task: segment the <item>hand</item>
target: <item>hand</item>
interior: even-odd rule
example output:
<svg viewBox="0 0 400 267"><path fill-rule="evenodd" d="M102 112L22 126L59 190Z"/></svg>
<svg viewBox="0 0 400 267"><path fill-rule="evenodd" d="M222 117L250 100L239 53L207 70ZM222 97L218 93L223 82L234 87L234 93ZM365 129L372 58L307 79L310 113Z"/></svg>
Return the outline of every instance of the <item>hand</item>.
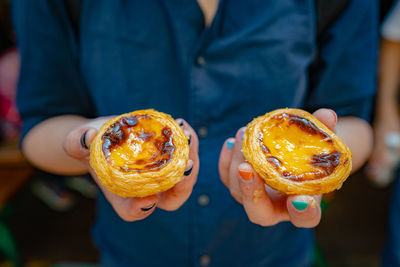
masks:
<svg viewBox="0 0 400 267"><path fill-rule="evenodd" d="M390 117L386 117L382 119L378 119L374 126L374 136L375 140L373 148L372 153L367 166L365 170L368 178L375 183L375 185L383 187L387 185L395 178L394 173L398 163L398 158L400 155L399 149L394 148L390 148L385 139L387 138L388 134L395 133L400 134L400 129L399 116L395 116L392 118Z"/></svg>
<svg viewBox="0 0 400 267"><path fill-rule="evenodd" d="M103 186L99 181L95 173L89 164L89 147L101 126L112 117L103 117L91 121L71 131L66 137L64 143L64 149L69 156L80 160L86 164L89 172L103 192L106 198L120 217L126 221L131 221L142 220L148 216L158 207L165 210L172 211L178 209L189 197L196 182L199 168L198 149L198 138L196 134L189 124L182 119L176 120L183 128L190 141L190 147L189 160L185 170L186 176L172 188L159 194L140 198L124 198L112 193Z"/></svg>
<svg viewBox="0 0 400 267"><path fill-rule="evenodd" d="M295 226L308 228L315 227L319 223L321 216L321 209L319 204L322 196L308 196L304 195L288 196L273 189L264 184L264 181L255 172L250 164L246 163L243 155L241 151L242 145L242 136L245 128L241 128L237 133L235 138L231 138L227 139L223 146L220 156L219 163L219 171L222 182L229 188L231 194L237 201L243 205L250 221L261 226L271 226L283 221L291 221ZM318 109L313 115L326 125L333 130L337 121L337 117L334 111L327 109Z"/></svg>

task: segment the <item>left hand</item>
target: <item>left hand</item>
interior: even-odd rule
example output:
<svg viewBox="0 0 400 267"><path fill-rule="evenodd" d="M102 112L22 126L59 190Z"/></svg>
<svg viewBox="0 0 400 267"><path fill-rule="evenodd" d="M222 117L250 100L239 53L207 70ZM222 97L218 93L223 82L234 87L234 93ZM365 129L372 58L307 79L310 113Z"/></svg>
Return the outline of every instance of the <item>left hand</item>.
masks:
<svg viewBox="0 0 400 267"><path fill-rule="evenodd" d="M71 157L80 160L86 166L88 171L92 176L94 180L102 191L105 197L118 215L124 220L129 222L141 220L149 216L154 211L156 207L169 211L173 211L182 206L189 197L196 182L199 169L198 146L198 138L195 132L189 124L182 119L176 119L191 140L189 145L190 149L189 155L189 159L183 179L174 186L166 191L162 192L158 194L145 197L122 197L113 193L101 184L95 172L90 166L89 161L90 145L101 126L112 117L102 117L96 119L90 120L86 123L74 129L68 133L64 141L63 147L66 153Z"/></svg>
<svg viewBox="0 0 400 267"><path fill-rule="evenodd" d="M261 226L271 226L283 221L291 221L295 226L309 228L317 226L321 218L321 209L320 207L321 195L315 196L300 195L294 196L289 196L279 192L267 186L254 170L250 164L246 162L241 150L242 146L242 136L245 128L241 128L237 133L235 138L230 138L226 140L221 151L219 162L219 171L222 182L226 185L235 199L244 206L247 215L250 221ZM313 115L316 117L333 131L337 121L337 115L333 110L327 109L319 109Z"/></svg>

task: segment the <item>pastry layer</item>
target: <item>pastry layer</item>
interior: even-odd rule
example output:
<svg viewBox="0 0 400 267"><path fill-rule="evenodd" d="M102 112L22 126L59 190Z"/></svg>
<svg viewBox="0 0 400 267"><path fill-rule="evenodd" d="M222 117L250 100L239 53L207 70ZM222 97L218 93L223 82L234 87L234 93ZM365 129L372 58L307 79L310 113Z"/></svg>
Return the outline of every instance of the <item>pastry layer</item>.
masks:
<svg viewBox="0 0 400 267"><path fill-rule="evenodd" d="M254 119L247 127L244 135L242 151L246 159L269 186L287 194L298 194L315 195L329 192L339 188L350 173L352 154L344 142L322 123L308 112L297 109L279 109Z"/></svg>
<svg viewBox="0 0 400 267"><path fill-rule="evenodd" d="M189 149L187 137L181 128L172 117L167 114L148 109L149 110L141 110L121 115L108 121L102 126L90 147L90 164L96 174L99 181L110 191L123 197L142 197L156 194L168 190L182 179L189 155Z"/></svg>

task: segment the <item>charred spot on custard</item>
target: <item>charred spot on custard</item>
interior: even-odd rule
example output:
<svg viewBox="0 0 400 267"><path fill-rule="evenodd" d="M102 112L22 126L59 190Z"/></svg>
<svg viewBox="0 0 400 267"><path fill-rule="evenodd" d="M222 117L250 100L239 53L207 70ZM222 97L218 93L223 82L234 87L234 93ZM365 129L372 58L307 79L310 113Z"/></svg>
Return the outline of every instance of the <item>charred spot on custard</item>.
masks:
<svg viewBox="0 0 400 267"><path fill-rule="evenodd" d="M326 175L330 175L339 164L340 163L340 159L341 153L337 151L333 151L335 152L313 155L312 158L311 164L318 167L324 171Z"/></svg>
<svg viewBox="0 0 400 267"><path fill-rule="evenodd" d="M127 128L130 128L136 126L138 122L138 120L137 116L130 116L128 117L124 117L119 120L110 126L103 135L102 138L103 140L102 149L107 159L111 155L111 150L117 146L119 146L123 143L124 143L127 137Z"/></svg>
<svg viewBox="0 0 400 267"><path fill-rule="evenodd" d="M323 131L320 129L312 122L307 119L297 115L284 113L281 115L284 117L288 117L289 125L294 124L301 129L306 132L313 135L318 135L322 137L326 142L333 143L333 141L331 137Z"/></svg>
<svg viewBox="0 0 400 267"><path fill-rule="evenodd" d="M133 171L141 172L148 171L154 171L158 170L168 163L172 158L175 148L173 141L173 135L172 130L168 127L162 126L160 122L155 120L150 116L145 114L143 115L133 115L121 118L110 126L105 132L102 137L103 141L102 148L104 154L108 162L114 165L119 169L126 172ZM129 145L137 150L138 157L133 157ZM121 151L126 153L121 153L119 150L117 156L113 155L118 149L126 149ZM144 145L149 149L145 152ZM131 144L125 144L128 140Z"/></svg>
<svg viewBox="0 0 400 267"><path fill-rule="evenodd" d="M270 118L268 124L262 127L258 137L261 150L264 154L266 159L276 171L280 173L283 178L295 181L315 180L330 175L340 163L341 154L335 147L332 137L320 129L311 121L303 117L294 114L286 113L281 113ZM314 144L319 142L324 143L322 150ZM288 133L293 126L299 129L293 133ZM268 142L264 142L264 136L274 139ZM316 146L316 151L309 149L312 145ZM311 145L306 142L311 140L315 143ZM301 154L300 150L304 150L305 155ZM309 140L302 140L302 138L309 138ZM300 167L294 164L299 163ZM291 160L295 162L286 162ZM305 134L305 136L300 135Z"/></svg>

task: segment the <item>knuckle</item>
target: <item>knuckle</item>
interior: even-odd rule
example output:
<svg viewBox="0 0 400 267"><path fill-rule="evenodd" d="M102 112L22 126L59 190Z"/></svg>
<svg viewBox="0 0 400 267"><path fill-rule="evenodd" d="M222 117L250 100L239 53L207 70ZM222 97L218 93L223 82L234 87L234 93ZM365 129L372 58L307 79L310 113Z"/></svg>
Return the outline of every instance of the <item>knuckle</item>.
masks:
<svg viewBox="0 0 400 267"><path fill-rule="evenodd" d="M279 222L279 220L275 218L262 218L251 216L248 215L249 220L254 224L264 227L267 227L275 225Z"/></svg>
<svg viewBox="0 0 400 267"><path fill-rule="evenodd" d="M269 222L265 220L261 220L257 218L251 217L253 216L249 216L250 223L251 221L252 223L263 227L270 226Z"/></svg>
<svg viewBox="0 0 400 267"><path fill-rule="evenodd" d="M242 128L238 129L238 131L236 133L235 138L238 140L240 140Z"/></svg>
<svg viewBox="0 0 400 267"><path fill-rule="evenodd" d="M230 193L232 196L233 197L237 200L241 200L242 198L241 194L236 192L235 190L230 189Z"/></svg>
<svg viewBox="0 0 400 267"><path fill-rule="evenodd" d="M165 204L158 206L164 210L169 211L175 211L179 209L183 203L175 203L169 202L171 203L163 203Z"/></svg>
<svg viewBox="0 0 400 267"><path fill-rule="evenodd" d="M132 222L137 220L138 219L137 217L132 215L133 214L128 214L124 212L121 212L117 211L118 216L123 220L126 222Z"/></svg>
<svg viewBox="0 0 400 267"><path fill-rule="evenodd" d="M257 220L251 216L248 216L250 223L251 221L254 225L255 224L263 226L257 221L259 220Z"/></svg>
<svg viewBox="0 0 400 267"><path fill-rule="evenodd" d="M268 227L274 225L268 221L263 221L257 224L263 227Z"/></svg>
<svg viewBox="0 0 400 267"><path fill-rule="evenodd" d="M71 156L72 154L71 147L73 136L73 132L69 132L71 133L68 133L63 142L63 148L66 153Z"/></svg>

